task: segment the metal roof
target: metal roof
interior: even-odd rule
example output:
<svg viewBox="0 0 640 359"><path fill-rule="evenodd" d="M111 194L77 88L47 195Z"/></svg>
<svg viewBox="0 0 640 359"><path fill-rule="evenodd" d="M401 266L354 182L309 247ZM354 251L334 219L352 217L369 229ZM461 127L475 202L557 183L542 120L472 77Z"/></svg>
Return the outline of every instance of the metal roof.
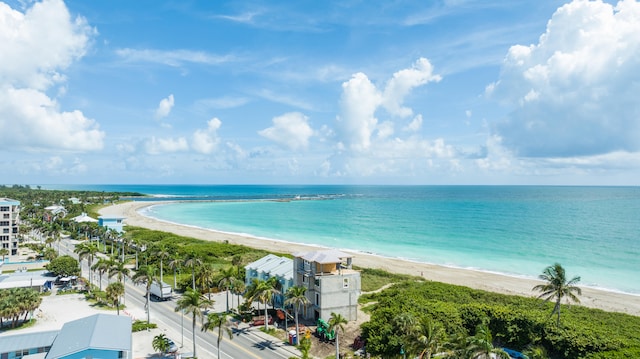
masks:
<svg viewBox="0 0 640 359"><path fill-rule="evenodd" d="M4 274L0 275L0 289L6 289L11 288L24 287L43 286L46 282L54 280L56 278L47 276L48 271L37 271L33 272L17 272Z"/></svg>
<svg viewBox="0 0 640 359"><path fill-rule="evenodd" d="M59 358L85 350L90 348L95 349L132 352L131 317L106 314L97 314L91 316L65 323L46 357L47 358Z"/></svg>
<svg viewBox="0 0 640 359"><path fill-rule="evenodd" d="M264 257L246 265L244 269L254 270L261 272L267 273L271 276L281 277L287 279L293 279L293 260L285 257L281 257L271 254Z"/></svg>
<svg viewBox="0 0 640 359"><path fill-rule="evenodd" d="M60 331L54 330L55 331L36 332L11 335L0 335L0 353L8 353L15 352L19 350L50 346L54 341L59 332Z"/></svg>
<svg viewBox="0 0 640 359"><path fill-rule="evenodd" d="M314 262L323 264L332 263L340 263L343 259L348 258L353 258L354 255L349 254L333 249L324 250L305 252L299 252L292 254L296 257L301 258L310 262Z"/></svg>

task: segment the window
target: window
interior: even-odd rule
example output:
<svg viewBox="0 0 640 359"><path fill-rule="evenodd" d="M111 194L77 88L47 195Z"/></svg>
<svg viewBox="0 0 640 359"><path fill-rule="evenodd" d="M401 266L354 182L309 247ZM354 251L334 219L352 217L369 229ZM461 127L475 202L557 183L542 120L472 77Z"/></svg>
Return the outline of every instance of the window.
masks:
<svg viewBox="0 0 640 359"><path fill-rule="evenodd" d="M315 293L315 305L320 306L320 297L319 293Z"/></svg>
<svg viewBox="0 0 640 359"><path fill-rule="evenodd" d="M125 358L124 353L124 351L119 351L118 356L119 359Z"/></svg>
<svg viewBox="0 0 640 359"><path fill-rule="evenodd" d="M8 212L10 207L8 206L2 206L1 208L0 206L0 211L4 212Z"/></svg>
<svg viewBox="0 0 640 359"><path fill-rule="evenodd" d="M306 284L308 281L308 277L305 275L303 275L302 278L302 282Z"/></svg>
<svg viewBox="0 0 640 359"><path fill-rule="evenodd" d="M9 219L10 218L10 214L3 214L3 218L5 219Z"/></svg>
<svg viewBox="0 0 640 359"><path fill-rule="evenodd" d="M349 278L344 278L343 281L343 288L349 288Z"/></svg>
<svg viewBox="0 0 640 359"><path fill-rule="evenodd" d="M0 221L0 226L9 226L9 221Z"/></svg>

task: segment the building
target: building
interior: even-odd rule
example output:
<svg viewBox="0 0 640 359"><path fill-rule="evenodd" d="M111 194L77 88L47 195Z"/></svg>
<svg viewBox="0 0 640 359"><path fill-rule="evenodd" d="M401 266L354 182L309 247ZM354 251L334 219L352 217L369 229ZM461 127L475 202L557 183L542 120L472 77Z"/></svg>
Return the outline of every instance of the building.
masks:
<svg viewBox="0 0 640 359"><path fill-rule="evenodd" d="M65 207L60 205L50 205L52 206L45 207L45 211L43 215L43 220L47 222L51 222L52 221L56 218L65 218L68 213Z"/></svg>
<svg viewBox="0 0 640 359"><path fill-rule="evenodd" d="M112 229L120 233L124 232L123 228L124 224L125 217L113 217L99 216L98 219L98 225L104 227L108 229Z"/></svg>
<svg viewBox="0 0 640 359"><path fill-rule="evenodd" d="M19 225L20 202L19 201L6 198L0 198L0 248L8 250L10 255L18 255Z"/></svg>
<svg viewBox="0 0 640 359"><path fill-rule="evenodd" d="M274 306L282 306L284 302L284 296L287 290L292 287L294 282L293 275L293 260L285 257L281 257L271 254L266 256L245 266L245 282L248 287L254 279L263 280L267 280L272 277L276 277L280 283L280 295L274 296Z"/></svg>
<svg viewBox="0 0 640 359"><path fill-rule="evenodd" d="M38 292L42 292L46 290L50 290L53 282L55 278L48 276L48 271L44 270L40 271L33 271L31 272L24 270L6 274L2 274L0 265L0 289L19 288L30 288Z"/></svg>
<svg viewBox="0 0 640 359"><path fill-rule="evenodd" d="M354 256L340 251L331 249L327 250L294 253L294 267L295 271L294 282L295 286L303 286L307 288L306 295L310 303L301 313L305 319L320 319L328 320L333 312L340 314L349 321L357 320L357 304L361 289L361 283L360 272L352 270L352 260Z"/></svg>
<svg viewBox="0 0 640 359"><path fill-rule="evenodd" d="M52 331L20 334L0 337L0 358L5 359L70 359L83 358L106 359L129 359L133 358L132 349L132 325L130 317L105 314L96 314L91 316L68 322L58 331Z"/></svg>

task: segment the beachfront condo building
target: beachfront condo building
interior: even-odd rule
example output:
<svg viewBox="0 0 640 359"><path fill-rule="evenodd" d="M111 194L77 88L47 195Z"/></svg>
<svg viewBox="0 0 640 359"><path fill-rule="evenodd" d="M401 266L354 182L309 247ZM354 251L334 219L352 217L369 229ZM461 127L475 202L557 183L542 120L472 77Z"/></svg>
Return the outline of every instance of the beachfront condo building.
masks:
<svg viewBox="0 0 640 359"><path fill-rule="evenodd" d="M7 249L10 255L18 255L19 224L20 201L5 198L0 198L0 248Z"/></svg>
<svg viewBox="0 0 640 359"><path fill-rule="evenodd" d="M117 217L99 216L98 219L98 225L102 227L106 227L107 229L111 229L118 232L118 233L122 233L125 231L123 230L125 217Z"/></svg>
<svg viewBox="0 0 640 359"><path fill-rule="evenodd" d="M357 320L357 304L361 289L361 283L360 272L352 269L352 260L354 256L334 249L294 253L295 285L307 287L306 296L310 303L301 313L305 319L321 319L328 321L332 313L340 314L349 321Z"/></svg>

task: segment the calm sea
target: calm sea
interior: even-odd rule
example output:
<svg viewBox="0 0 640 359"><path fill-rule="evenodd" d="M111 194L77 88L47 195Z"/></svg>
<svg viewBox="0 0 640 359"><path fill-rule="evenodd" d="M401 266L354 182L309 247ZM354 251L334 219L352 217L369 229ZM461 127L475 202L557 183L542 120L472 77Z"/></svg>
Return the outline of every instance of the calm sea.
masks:
<svg viewBox="0 0 640 359"><path fill-rule="evenodd" d="M177 186L162 186L110 185L106 186L73 186L74 189L87 189L107 191L133 191L161 197L216 200L220 202L188 202L150 207L143 214L163 220L222 231L272 239L366 252L384 256L526 277L536 277L547 266L559 261L570 276L581 275L581 284L640 295L640 187L559 187L537 186ZM44 186L50 189L63 186Z"/></svg>

